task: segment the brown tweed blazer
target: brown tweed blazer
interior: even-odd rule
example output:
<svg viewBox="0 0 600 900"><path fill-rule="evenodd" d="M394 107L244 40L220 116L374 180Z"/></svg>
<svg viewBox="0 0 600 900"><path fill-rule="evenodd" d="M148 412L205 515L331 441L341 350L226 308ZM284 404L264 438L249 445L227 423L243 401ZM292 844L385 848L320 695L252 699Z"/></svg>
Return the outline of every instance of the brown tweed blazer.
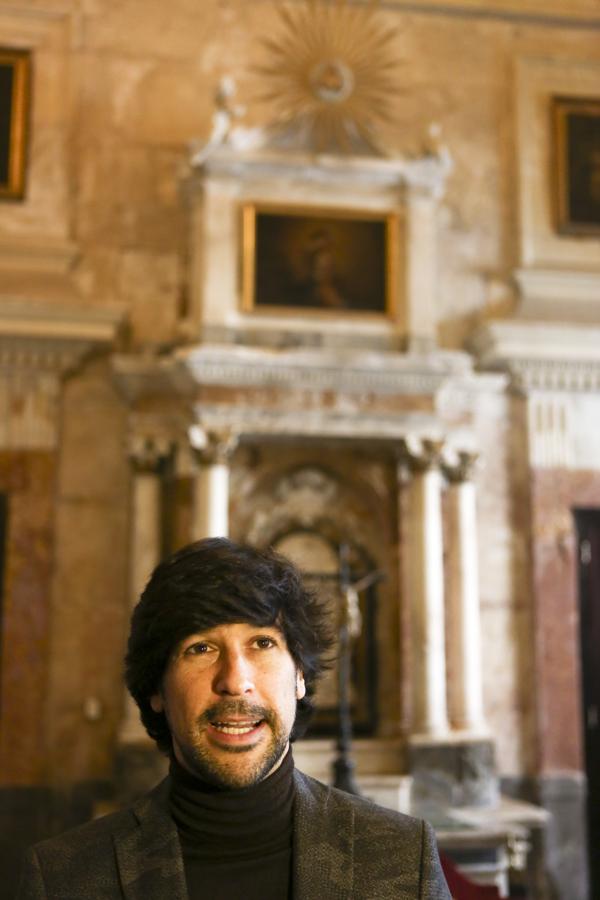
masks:
<svg viewBox="0 0 600 900"><path fill-rule="evenodd" d="M440 866L433 831L426 823L394 812L326 786L295 771L296 796L294 817L293 900L426 900L451 900ZM169 779L164 781L129 809L103 817L58 837L40 843L29 851L17 900L187 900L184 871L177 831L168 811Z"/></svg>

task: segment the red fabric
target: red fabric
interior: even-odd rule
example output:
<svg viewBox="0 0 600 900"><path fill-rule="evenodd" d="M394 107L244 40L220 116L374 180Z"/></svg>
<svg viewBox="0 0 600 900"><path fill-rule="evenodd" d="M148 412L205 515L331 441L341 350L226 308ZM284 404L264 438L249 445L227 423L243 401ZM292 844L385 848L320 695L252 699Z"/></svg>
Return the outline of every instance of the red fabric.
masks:
<svg viewBox="0 0 600 900"><path fill-rule="evenodd" d="M462 875L451 860L442 854L440 854L442 868L452 896L454 900L500 900L501 896L498 890L495 886L477 884Z"/></svg>

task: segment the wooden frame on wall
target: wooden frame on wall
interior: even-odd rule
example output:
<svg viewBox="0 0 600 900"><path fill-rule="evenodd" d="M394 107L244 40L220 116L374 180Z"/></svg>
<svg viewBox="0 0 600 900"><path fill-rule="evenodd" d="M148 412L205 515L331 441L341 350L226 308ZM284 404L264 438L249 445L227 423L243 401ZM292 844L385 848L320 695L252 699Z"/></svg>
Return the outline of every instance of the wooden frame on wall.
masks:
<svg viewBox="0 0 600 900"><path fill-rule="evenodd" d="M30 82L31 57L29 51L6 48L0 48L0 199L18 200L24 196L25 191Z"/></svg>
<svg viewBox="0 0 600 900"><path fill-rule="evenodd" d="M557 231L561 234L600 236L600 98L553 96L552 101L552 113L554 140L554 193Z"/></svg>
<svg viewBox="0 0 600 900"><path fill-rule="evenodd" d="M244 312L279 314L353 315L392 318L396 315L397 274L395 262L398 239L398 219L393 213L248 203L242 207L242 307Z"/></svg>

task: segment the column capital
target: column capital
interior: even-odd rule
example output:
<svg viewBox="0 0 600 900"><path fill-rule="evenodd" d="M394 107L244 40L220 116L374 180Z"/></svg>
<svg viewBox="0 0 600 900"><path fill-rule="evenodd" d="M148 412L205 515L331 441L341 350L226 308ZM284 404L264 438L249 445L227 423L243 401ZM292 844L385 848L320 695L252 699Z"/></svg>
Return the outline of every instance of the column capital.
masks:
<svg viewBox="0 0 600 900"><path fill-rule="evenodd" d="M449 483L454 484L464 483L472 480L473 476L479 457L478 452L466 451L459 451L456 456L455 460L451 462L445 460L442 465L442 471Z"/></svg>
<svg viewBox="0 0 600 900"><path fill-rule="evenodd" d="M164 438L148 435L134 435L129 438L128 454L131 465L135 473L139 474L148 473L157 473L162 462L169 454L171 449L169 441Z"/></svg>
<svg viewBox="0 0 600 900"><path fill-rule="evenodd" d="M194 425L188 431L192 454L196 461L203 465L211 465L226 464L234 453L239 443L239 434L232 429L228 428L218 429L205 429L199 425Z"/></svg>
<svg viewBox="0 0 600 900"><path fill-rule="evenodd" d="M400 460L405 463L412 472L423 472L437 468L441 465L443 452L445 441L442 439L428 439L428 438L417 440L410 438L403 438L400 443Z"/></svg>

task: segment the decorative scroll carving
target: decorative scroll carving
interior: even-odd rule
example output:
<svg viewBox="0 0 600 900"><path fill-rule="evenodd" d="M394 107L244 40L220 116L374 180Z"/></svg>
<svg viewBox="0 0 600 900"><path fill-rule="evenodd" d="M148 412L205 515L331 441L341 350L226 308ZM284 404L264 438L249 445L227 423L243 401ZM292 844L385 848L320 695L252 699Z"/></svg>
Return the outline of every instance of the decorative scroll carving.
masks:
<svg viewBox="0 0 600 900"><path fill-rule="evenodd" d="M172 449L170 442L160 437L145 435L135 435L130 438L128 455L134 472L139 473L157 473L162 463L169 455Z"/></svg>
<svg viewBox="0 0 600 900"><path fill-rule="evenodd" d="M225 428L218 431L205 429L198 424L189 428L189 436L192 452L197 462L203 465L222 465L227 463L237 448L239 440L238 432Z"/></svg>
<svg viewBox="0 0 600 900"><path fill-rule="evenodd" d="M439 468L442 462L442 455L445 444L444 439L434 439L426 438L419 440L410 437L400 440L400 455L401 461L405 462L411 471L418 472L422 472L434 469Z"/></svg>
<svg viewBox="0 0 600 900"><path fill-rule="evenodd" d="M458 451L456 461L449 461L444 459L442 463L442 471L448 481L453 484L460 484L472 480L474 471L480 454L468 451Z"/></svg>

